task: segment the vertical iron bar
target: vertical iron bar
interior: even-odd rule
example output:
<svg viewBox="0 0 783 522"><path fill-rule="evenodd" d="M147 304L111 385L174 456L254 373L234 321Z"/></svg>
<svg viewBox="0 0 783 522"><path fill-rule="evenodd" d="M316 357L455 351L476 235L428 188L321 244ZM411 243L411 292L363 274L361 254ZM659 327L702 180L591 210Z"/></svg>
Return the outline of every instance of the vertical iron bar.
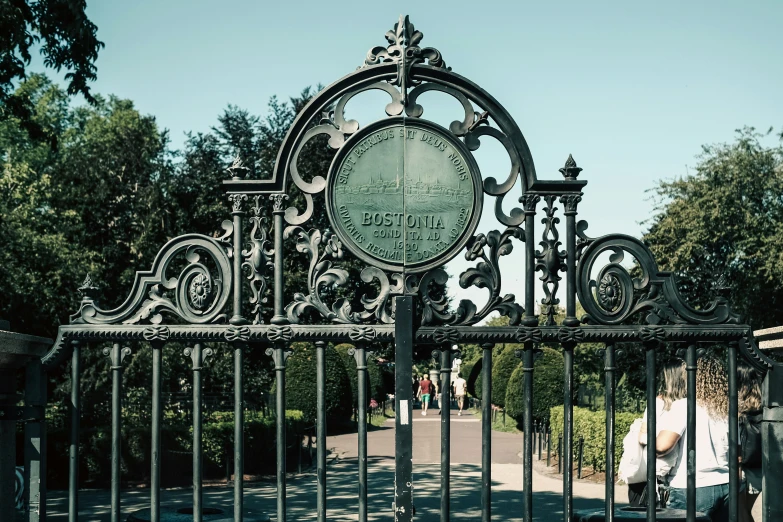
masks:
<svg viewBox="0 0 783 522"><path fill-rule="evenodd" d="M244 448L244 392L243 363L245 346L244 343L238 342L234 346L234 522L240 522L243 520Z"/></svg>
<svg viewBox="0 0 783 522"><path fill-rule="evenodd" d="M563 344L564 366L564 405L563 448L563 458L561 459L564 463L563 470L563 490L564 494L563 501L563 518L564 522L570 522L573 514L573 379L574 345L570 343Z"/></svg>
<svg viewBox="0 0 783 522"><path fill-rule="evenodd" d="M547 434L546 438L547 446L547 467L548 469L551 465L551 431L549 427L547 427Z"/></svg>
<svg viewBox="0 0 783 522"><path fill-rule="evenodd" d="M245 213L242 209L242 202L247 200L247 194L229 194L229 199L233 205L232 215L233 229L233 258L232 281L233 315L229 320L230 324L239 325L248 323L242 314L242 283L243 285L242 264L243 258L241 254L242 250L243 236L243 217Z"/></svg>
<svg viewBox="0 0 783 522"><path fill-rule="evenodd" d="M564 326L577 326L581 323L576 317L576 230L575 219L577 212L577 206L581 199L581 192L576 192L562 195L559 200L564 206L564 213L566 220L566 316L563 322Z"/></svg>
<svg viewBox="0 0 783 522"><path fill-rule="evenodd" d="M538 460L540 461L542 458L542 442L543 432L544 430L543 423L540 422L538 425L537 437L538 449Z"/></svg>
<svg viewBox="0 0 783 522"><path fill-rule="evenodd" d="M563 470L563 456L562 452L563 444L563 434L561 433L558 438L558 474L562 474Z"/></svg>
<svg viewBox="0 0 783 522"><path fill-rule="evenodd" d="M762 448L769 448L762 452L762 491L771 492L778 492L783 491L783 453L779 450L783 436L783 364L775 363L767 370L762 387L763 414L761 431L762 435ZM761 499L762 505L762 522L772 522L783 520L783 495L763 494Z"/></svg>
<svg viewBox="0 0 783 522"><path fill-rule="evenodd" d="M76 341L73 344L71 378L71 401L69 459L69 522L78 522L78 498L79 476L79 441L81 406L80 401L81 397L80 392L80 362L81 343Z"/></svg>
<svg viewBox="0 0 783 522"><path fill-rule="evenodd" d="M358 403L358 436L359 492L359 522L367 522L367 406L368 402L367 397L367 360L366 347L364 343L358 343L355 351L357 367Z"/></svg>
<svg viewBox="0 0 783 522"><path fill-rule="evenodd" d="M161 399L162 377L162 358L163 344L159 342L152 342L152 406L151 461L151 509L150 518L151 522L160 522L160 495L161 491L160 474L161 450L161 430L162 418Z"/></svg>
<svg viewBox="0 0 783 522"><path fill-rule="evenodd" d="M534 345L531 341L524 344L523 357L523 364L524 380L523 384L524 398L523 421L524 437L523 448L524 452L523 457L523 476L524 522L532 522L533 518L533 494L532 487L533 477L532 473L533 459L533 420L532 416L533 412L533 382L534 360Z"/></svg>
<svg viewBox="0 0 783 522"><path fill-rule="evenodd" d="M730 342L727 353L728 359L727 367L728 371L729 431L729 522L737 522L739 515L739 488L740 484L739 475L738 450L738 406L737 361L737 352L738 346L737 342Z"/></svg>
<svg viewBox="0 0 783 522"><path fill-rule="evenodd" d="M121 512L120 486L121 474L120 462L121 458L121 411L122 377L121 348L119 343L114 343L111 349L112 393L112 415L111 456L111 522L120 522Z"/></svg>
<svg viewBox="0 0 783 522"><path fill-rule="evenodd" d="M41 417L25 424L25 486L26 504L29 511L28 522L36 522L46 519L46 421L45 414L47 386L47 379L40 360L36 358L27 364L25 372L25 405L41 409Z"/></svg>
<svg viewBox="0 0 783 522"><path fill-rule="evenodd" d="M450 407L451 402L450 395L450 382L453 348L447 345L441 348L440 353L440 365L441 401L440 406L441 420L441 465L440 518L441 522L450 522Z"/></svg>
<svg viewBox="0 0 783 522"><path fill-rule="evenodd" d="M584 445L584 441L583 437L580 437L578 442L577 469L577 478L580 479L582 478L583 456Z"/></svg>
<svg viewBox="0 0 783 522"><path fill-rule="evenodd" d="M656 399L657 395L656 380L656 343L648 343L646 347L646 387L647 409L647 434L648 438L647 451L647 492L648 496L647 517L647 521L654 522L657 520L656 509L657 505L656 500L657 483L656 472L656 444L654 443L657 432L657 424Z"/></svg>
<svg viewBox="0 0 783 522"><path fill-rule="evenodd" d="M202 456L203 451L202 434L202 423L203 419L202 412L202 368L204 352L201 343L196 343L192 349L193 395L192 419L193 425L193 516L194 522L201 522L203 518L203 493L202 489L203 477L203 471Z"/></svg>
<svg viewBox="0 0 783 522"><path fill-rule="evenodd" d="M687 347L686 360L687 389L686 393L687 401L687 420L686 429L687 433L686 444L687 481L686 484L686 518L687 522L696 522L696 478L695 474L696 452L696 383L697 361L697 346L692 344Z"/></svg>
<svg viewBox="0 0 783 522"><path fill-rule="evenodd" d="M614 522L615 492L614 484L615 480L614 464L615 438L615 348L615 344L607 344L605 351L605 399L606 421L606 461L605 484L605 518L606 522Z"/></svg>
<svg viewBox="0 0 783 522"><path fill-rule="evenodd" d="M285 392L286 380L285 375L287 352L285 343L277 341L273 349L267 349L267 355L273 355L274 359L276 378L275 388L276 392L276 456L277 488L277 522L286 522L286 443Z"/></svg>
<svg viewBox="0 0 783 522"><path fill-rule="evenodd" d="M316 341L317 367L317 430L316 438L317 450L317 518L318 522L326 522L326 435L325 389L326 341Z"/></svg>
<svg viewBox="0 0 783 522"><path fill-rule="evenodd" d="M494 344L488 343L482 345L483 352L482 357L482 398L481 402L482 414L482 487L481 495L482 505L482 522L490 522L491 516L491 401L490 401L492 381L491 377L492 361Z"/></svg>
<svg viewBox="0 0 783 522"><path fill-rule="evenodd" d="M270 322L277 325L289 324L284 311L284 285L285 281L284 276L283 247L284 223L283 225L284 211L284 203L288 196L282 193L270 194L270 199L273 203L274 246L274 315ZM275 363L284 365L284 360Z"/></svg>
<svg viewBox="0 0 783 522"><path fill-rule="evenodd" d="M274 357L276 380L276 428L277 522L286 522L287 511L286 500L286 449L285 388L285 365L288 351L284 342L277 342L272 350L268 349L266 353ZM268 196L273 205L274 247L274 264L273 268L274 280L274 314L270 322L275 325L287 325L288 321L284 311L285 298L284 293L284 287L283 234L284 203L288 196L282 192Z"/></svg>
<svg viewBox="0 0 783 522"><path fill-rule="evenodd" d="M395 522L412 522L413 516L412 479L412 370L413 336L413 296L395 296L395 417L395 479L394 518Z"/></svg>

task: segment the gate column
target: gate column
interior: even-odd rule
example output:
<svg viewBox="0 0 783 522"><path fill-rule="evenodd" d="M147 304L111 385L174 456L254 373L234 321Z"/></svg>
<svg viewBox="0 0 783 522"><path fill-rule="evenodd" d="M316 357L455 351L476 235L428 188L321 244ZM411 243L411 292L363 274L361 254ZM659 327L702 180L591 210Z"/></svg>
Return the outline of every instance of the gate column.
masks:
<svg viewBox="0 0 783 522"><path fill-rule="evenodd" d="M763 385L762 452L763 466L762 499L763 505L762 518L763 522L770 522L783 520L783 497L779 494L783 489L783 364L775 364L772 369L767 372Z"/></svg>
<svg viewBox="0 0 783 522"><path fill-rule="evenodd" d="M413 296L396 296L395 301L395 416L395 481L394 510L395 522L411 522L413 518L412 485L412 361L413 339Z"/></svg>

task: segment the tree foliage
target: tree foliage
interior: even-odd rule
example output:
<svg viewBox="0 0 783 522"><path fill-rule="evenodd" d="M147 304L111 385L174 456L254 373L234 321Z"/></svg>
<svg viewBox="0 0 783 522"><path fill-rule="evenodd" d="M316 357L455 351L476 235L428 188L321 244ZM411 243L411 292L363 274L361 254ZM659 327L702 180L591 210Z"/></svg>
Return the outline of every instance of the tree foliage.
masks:
<svg viewBox="0 0 783 522"><path fill-rule="evenodd" d="M739 129L733 142L704 146L692 174L667 181L660 181L654 190L658 203L655 214L648 222L649 227L644 236L661 268L683 275L680 287L695 306L703 306L716 297L716 286L728 286L730 301L754 328L776 326L783 322L783 193L783 146L779 143L769 146L762 142L771 139L771 129L765 135L752 128Z"/></svg>
<svg viewBox="0 0 783 522"><path fill-rule="evenodd" d="M15 119L20 127L28 132L33 139L49 138L50 143L55 144L57 136L35 118L35 103L18 92L14 92L16 82L27 78L26 69L32 60L31 49L39 45L45 66L59 71L66 69L65 78L68 82L67 95L82 94L89 103L98 103L92 95L87 83L96 80L96 62L99 50L105 45L97 37L97 27L86 17L86 0L16 0L1 2L0 7L0 57L0 121Z"/></svg>
<svg viewBox="0 0 783 522"><path fill-rule="evenodd" d="M317 417L317 389L316 385L317 365L317 352L314 344L301 342L291 344L293 352L287 362L286 381L286 408L302 411L306 423L315 424ZM351 385L343 358L333 347L327 347L325 354L325 372L326 376L325 385L326 418L329 423L341 424L350 420L352 409L352 394Z"/></svg>
<svg viewBox="0 0 783 522"><path fill-rule="evenodd" d="M533 419L538 422L545 422L549 420L550 411L554 406L562 405L564 401L563 386L564 363L562 353L554 349L545 347L542 351L541 355L535 362L533 376ZM524 411L524 394L523 385L525 372L521 363L514 371L508 381L505 400L506 411L521 427Z"/></svg>

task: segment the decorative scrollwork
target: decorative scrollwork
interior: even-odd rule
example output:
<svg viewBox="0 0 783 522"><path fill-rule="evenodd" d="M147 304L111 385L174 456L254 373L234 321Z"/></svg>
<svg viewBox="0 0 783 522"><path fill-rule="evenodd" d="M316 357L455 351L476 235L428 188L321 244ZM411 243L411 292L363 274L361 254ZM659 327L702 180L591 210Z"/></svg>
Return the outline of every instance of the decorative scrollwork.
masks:
<svg viewBox="0 0 783 522"><path fill-rule="evenodd" d="M560 328L558 331L558 341L565 344L566 343L570 344L583 342L585 337L585 333L583 329L579 328L568 327L564 328Z"/></svg>
<svg viewBox="0 0 783 522"><path fill-rule="evenodd" d="M394 322L394 308L392 296L401 294L403 290L403 275L399 273L393 273L391 277L393 284L389 281L387 274L382 270L378 268L369 266L363 269L360 276L364 282L369 283L376 279L380 282L380 287L378 295L374 297L368 297L366 294L362 296L361 301L365 311L355 315L357 320L365 320L373 316L381 323L390 324Z"/></svg>
<svg viewBox="0 0 783 522"><path fill-rule="evenodd" d="M153 326L144 329L143 334L144 339L148 341L166 341L170 336L170 329L165 326Z"/></svg>
<svg viewBox="0 0 783 522"><path fill-rule="evenodd" d="M131 348L126 346L121 348L118 353L118 357L116 359L114 356L113 349L109 347L105 347L102 351L104 355L109 357L111 362L110 370L122 370L124 361L126 357L130 355L132 352Z"/></svg>
<svg viewBox="0 0 783 522"><path fill-rule="evenodd" d="M314 210L313 203L313 195L323 192L326 187L326 179L320 175L314 176L310 182L304 180L298 169L298 160L303 149L310 140L320 135L329 135L328 143L331 148L336 150L342 147L348 137L356 132L359 128L359 123L353 119L345 120L345 106L352 98L361 93L371 90L380 90L389 94L392 100L386 107L386 113L391 116L401 114L403 110L403 102L401 93L393 86L384 82L377 82L351 91L341 97L337 102L333 110L328 110L323 113L319 124L308 129L304 134L294 150L289 168L292 180L298 189L302 191L306 206L302 213L295 207L289 207L285 212L285 220L292 225L301 225L310 219Z"/></svg>
<svg viewBox="0 0 783 522"><path fill-rule="evenodd" d="M286 239L292 236L296 236L296 250L309 256L308 283L308 294L296 293L293 301L286 306L286 312L288 320L295 324L299 323L304 315L309 312L316 312L329 321L340 323L353 323L358 322L357 316L352 311L350 303L347 299L339 299L329 308L322 300L321 293L324 287L330 288L346 284L348 280L348 272L340 268L332 268L332 262L328 259L341 260L343 256L342 244L338 237L327 230L323 234L318 230L312 229L308 232L297 226L287 227L284 235Z"/></svg>
<svg viewBox="0 0 783 522"><path fill-rule="evenodd" d="M239 213L243 212L242 210L243 202L247 200L248 198L247 194L239 193L232 193L228 195L229 202L230 200L232 204L232 213Z"/></svg>
<svg viewBox="0 0 783 522"><path fill-rule="evenodd" d="M544 199L545 203L545 217L541 220L545 226L540 244L542 247L542 251L536 251L535 256L537 260L535 270L543 272L539 279L544 282L542 286L545 296L541 301L542 307L542 314L546 317L545 324L550 326L555 324L555 316L559 300L556 296L561 278L558 272L566 270L565 259L567 254L559 250L560 244L557 226L560 220L554 215L557 209L554 205L556 195L545 195Z"/></svg>
<svg viewBox="0 0 783 522"><path fill-rule="evenodd" d="M290 341L293 337L293 329L289 326L271 326L267 333L267 337L269 341L274 342L286 342Z"/></svg>
<svg viewBox="0 0 783 522"><path fill-rule="evenodd" d="M642 327L640 331L640 337L643 343L660 343L664 342L665 338L665 332L662 328L658 327Z"/></svg>
<svg viewBox="0 0 783 522"><path fill-rule="evenodd" d="M226 329L225 335L226 341L231 342L245 342L249 340L250 334L250 330L248 326L231 326Z"/></svg>
<svg viewBox="0 0 783 522"><path fill-rule="evenodd" d="M523 242L525 233L520 227L510 227L502 232L495 230L491 231L486 235L479 233L468 242L465 258L470 261L482 259L477 266L468 269L460 275L459 283L462 288L468 288L472 286L489 289L489 298L480 311L476 311L476 305L470 301L462 300L459 305L456 312L457 318L453 324L472 324L485 318L495 310L504 316L508 316L510 325L518 325L525 308L515 302L515 294L500 295L502 278L499 264L501 256L509 255L513 249L512 237ZM488 254L485 247L489 249Z"/></svg>
<svg viewBox="0 0 783 522"><path fill-rule="evenodd" d="M654 325L662 323L685 324L739 324L739 315L732 311L726 298L718 297L709 307L697 310L689 306L682 298L677 290L675 276L668 272L661 272L648 248L638 239L624 235L609 235L590 241L583 251L577 269L577 291L579 300L587 313L585 321L602 324L619 324L638 313L646 312L644 320L647 324ZM622 264L626 252L630 253L636 261L639 277L634 277ZM598 271L596 279L592 279L594 266L599 257L608 252L610 261Z"/></svg>
<svg viewBox="0 0 783 522"><path fill-rule="evenodd" d="M260 195L255 195L254 204L251 208L251 216L249 220L252 226L249 242L249 248L243 251L242 255L245 260L242 264L242 268L248 270L247 278L250 282L251 296L249 301L252 306L253 319L251 324L262 324L262 305L268 301L265 296L267 285L267 274L273 266L272 257L275 253L270 247L270 242L267 238L267 230L265 226L265 218L261 217Z"/></svg>
<svg viewBox="0 0 783 522"><path fill-rule="evenodd" d="M458 331L447 327L443 328L438 328L434 330L433 334L433 338L436 344L452 344L457 343L460 339L461 335Z"/></svg>
<svg viewBox="0 0 783 522"><path fill-rule="evenodd" d="M124 303L114 310L103 310L92 300L83 300L79 312L72 317L72 322L96 324L136 324L146 320L153 324L160 324L163 319L161 312L168 312L190 323L204 323L217 321L225 317L222 311L230 295L231 265L227 253L217 240L198 234L188 234L171 240L157 255L151 271L137 271L132 291ZM187 264L176 277L169 277L166 272L181 253Z"/></svg>
<svg viewBox="0 0 783 522"><path fill-rule="evenodd" d="M349 336L350 339L355 342L369 342L373 341L377 337L377 333L375 329L371 327L365 326L361 326L355 328L350 331Z"/></svg>
<svg viewBox="0 0 783 522"><path fill-rule="evenodd" d="M197 353L195 347L186 347L183 351L184 355L190 358L192 362L192 371L198 371L202 370L202 367L197 365ZM214 354L213 348L202 347L200 356L202 364L207 361L205 360Z"/></svg>
<svg viewBox="0 0 783 522"><path fill-rule="evenodd" d="M536 343L540 343L542 340L542 331L538 328L525 327L521 327L516 331L515 335L517 342L522 343L532 342Z"/></svg>
<svg viewBox="0 0 783 522"><path fill-rule="evenodd" d="M415 29L408 16L401 15L399 21L395 24L393 29L387 32L385 36L389 44L387 47L377 46L370 49L365 60L365 66L376 65L383 62L393 62L398 64L398 74L392 83L401 87L404 96L407 91L407 87L416 83L410 79L410 68L417 63L427 63L432 66L450 70L446 65L440 52L433 48L420 48L418 45L424 34Z"/></svg>

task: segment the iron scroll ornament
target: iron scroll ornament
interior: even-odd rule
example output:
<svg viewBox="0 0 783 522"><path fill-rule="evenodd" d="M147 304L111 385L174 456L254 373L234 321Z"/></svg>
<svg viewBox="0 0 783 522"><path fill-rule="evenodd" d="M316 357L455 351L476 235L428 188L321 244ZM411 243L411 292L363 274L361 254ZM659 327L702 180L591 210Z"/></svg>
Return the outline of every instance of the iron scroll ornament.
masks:
<svg viewBox="0 0 783 522"><path fill-rule="evenodd" d="M660 271L650 250L639 240L628 235L614 234L592 240L581 253L577 271L577 295L587 314L582 322L612 325L621 324L635 314L646 311L645 321L649 324L740 324L740 317L731 308L725 297L719 297L707 308L698 311L687 304L677 290L675 275L670 272ZM640 276L634 278L622 264L626 252L633 256L638 264ZM609 252L609 262L599 270L596 279L592 279L593 269L600 256Z"/></svg>
<svg viewBox="0 0 783 522"><path fill-rule="evenodd" d="M330 222L343 244L355 255L370 265L394 272L419 273L440 266L455 256L468 242L477 226L481 215L483 198L482 183L479 167L465 145L445 129L430 121L393 117L372 123L351 137L335 156L330 167L326 191L326 207ZM388 220L364 226L355 208L371 201L371 208L397 211L374 213ZM385 165L369 170L363 155L376 153L380 155L391 154ZM372 178L360 186L351 185L351 179L364 180L363 174L369 174ZM438 239L417 241L417 235L436 234ZM374 253L369 247L378 248L378 243L392 246ZM387 170L394 171L386 177L396 174L396 179L382 179ZM378 234L395 235L396 239L373 237ZM413 225L429 223L428 231ZM425 198L425 205L419 204L419 198ZM360 191L379 191L371 194ZM401 251L393 249L398 244ZM386 253L383 258L377 252Z"/></svg>
<svg viewBox="0 0 783 522"><path fill-rule="evenodd" d="M73 323L104 324L136 324L146 321L156 325L163 321L162 312L167 312L189 323L200 324L219 321L226 316L222 312L230 295L231 283L231 265L228 253L218 240L199 234L188 234L173 239L163 247L156 257L151 270L137 272L131 292L123 304L112 310L102 309L88 294L82 301L79 311L71 318ZM168 273L173 261L183 256L187 265L176 276L170 277ZM208 259L210 268L201 257Z"/></svg>

